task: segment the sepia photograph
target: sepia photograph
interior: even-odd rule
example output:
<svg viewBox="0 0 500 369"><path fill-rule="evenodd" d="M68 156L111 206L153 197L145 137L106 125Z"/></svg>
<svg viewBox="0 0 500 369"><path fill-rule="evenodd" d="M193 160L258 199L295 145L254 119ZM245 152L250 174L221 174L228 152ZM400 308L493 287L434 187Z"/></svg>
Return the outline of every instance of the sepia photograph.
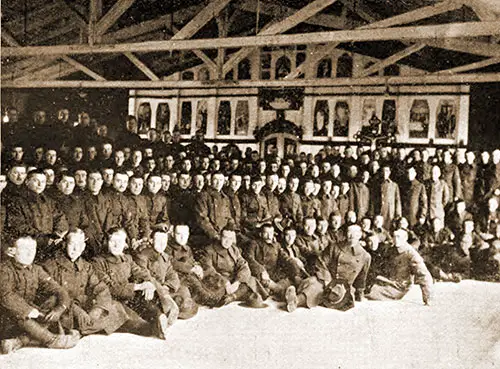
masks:
<svg viewBox="0 0 500 369"><path fill-rule="evenodd" d="M0 368L5 369L380 369L500 369L500 0L1 0L0 133Z"/></svg>

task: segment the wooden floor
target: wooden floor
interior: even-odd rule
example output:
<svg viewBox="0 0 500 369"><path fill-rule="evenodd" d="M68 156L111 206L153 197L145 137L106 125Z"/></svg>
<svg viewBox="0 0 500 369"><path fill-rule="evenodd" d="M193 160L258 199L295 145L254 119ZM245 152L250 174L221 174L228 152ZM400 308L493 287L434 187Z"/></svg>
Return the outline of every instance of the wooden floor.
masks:
<svg viewBox="0 0 500 369"><path fill-rule="evenodd" d="M455 369L500 368L500 284L464 280L461 284L441 283L435 285L434 305L427 307L422 306L419 288L415 286L402 302L362 302L354 309L344 313L323 308L299 309L291 315L271 301L267 309L251 309L242 307L235 303L217 310L203 309L191 320L177 322L171 329L166 341L124 334L84 337L76 348L62 351L34 348L25 348L13 354L0 356L0 369L15 368L65 368L69 369L86 368L166 368L215 368L219 369L262 368L314 369L319 368L450 368Z"/></svg>

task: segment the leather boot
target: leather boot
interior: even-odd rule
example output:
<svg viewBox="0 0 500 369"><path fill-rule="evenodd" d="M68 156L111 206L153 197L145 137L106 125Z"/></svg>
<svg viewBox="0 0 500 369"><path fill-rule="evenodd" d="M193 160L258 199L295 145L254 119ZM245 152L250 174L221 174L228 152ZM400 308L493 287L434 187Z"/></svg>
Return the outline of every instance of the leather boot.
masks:
<svg viewBox="0 0 500 369"><path fill-rule="evenodd" d="M55 339L57 335L49 331L46 327L34 320L30 319L26 319L18 322L19 327L23 329L30 337L30 338L40 342L42 345L46 346L47 344Z"/></svg>

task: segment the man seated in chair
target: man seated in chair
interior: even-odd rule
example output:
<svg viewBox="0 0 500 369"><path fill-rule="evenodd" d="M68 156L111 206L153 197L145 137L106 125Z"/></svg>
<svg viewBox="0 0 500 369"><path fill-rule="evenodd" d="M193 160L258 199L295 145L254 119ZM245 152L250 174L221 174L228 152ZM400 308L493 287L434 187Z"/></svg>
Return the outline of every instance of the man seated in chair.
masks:
<svg viewBox="0 0 500 369"><path fill-rule="evenodd" d="M52 326L56 324L70 305L70 299L68 293L44 271L42 267L33 263L37 250L37 242L29 236L17 238L7 250L8 259L1 265L0 272L0 336L2 352L7 354L27 345L34 345L57 349L66 349L74 347L78 342L80 338L78 331L70 331L70 334L58 333L53 333ZM47 311L43 310L37 298L41 294L47 294L49 299L52 295L56 296L57 304L52 310Z"/></svg>

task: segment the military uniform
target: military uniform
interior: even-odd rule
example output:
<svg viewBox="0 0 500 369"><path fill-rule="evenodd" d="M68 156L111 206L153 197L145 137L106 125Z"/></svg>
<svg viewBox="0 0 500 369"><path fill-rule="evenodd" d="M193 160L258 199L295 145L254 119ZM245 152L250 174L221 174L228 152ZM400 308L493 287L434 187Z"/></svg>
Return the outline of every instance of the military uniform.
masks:
<svg viewBox="0 0 500 369"><path fill-rule="evenodd" d="M127 198L129 203L128 202L127 208L129 211L129 217L128 227L125 229L129 238L137 240L145 238L149 238L151 232L150 223L150 219L148 211L148 205L146 196L140 194L136 195L128 194Z"/></svg>
<svg viewBox="0 0 500 369"><path fill-rule="evenodd" d="M83 203L80 198L72 194L70 195L64 195L58 191L56 195L52 197L60 211L65 215L68 222L69 229L74 229L78 228L85 231L89 225L89 220L86 213Z"/></svg>
<svg viewBox="0 0 500 369"><path fill-rule="evenodd" d="M102 245L105 233L111 228L111 206L109 197L101 193L94 195L88 191L83 193L82 200L83 207L89 222L87 229L85 231L85 235L87 238L87 247L85 252L90 258L103 254Z"/></svg>
<svg viewBox="0 0 500 369"><path fill-rule="evenodd" d="M444 180L440 180L436 181L432 181L427 184L427 190L428 196L427 196L429 203L428 209L429 219L440 218L444 223L445 215L445 208L451 199L450 194L449 188L447 184Z"/></svg>
<svg viewBox="0 0 500 369"><path fill-rule="evenodd" d="M73 262L65 255L61 252L54 258L44 263L43 267L49 275L67 291L71 300L71 304L65 315L61 319L63 326L68 329L73 329L76 322L76 327L81 333L86 335L103 331L109 334L113 333L127 321L128 317L122 305L112 299L110 292L106 284L98 278L97 274L90 263L81 258ZM88 313L99 308L98 314L95 318L90 316Z"/></svg>
<svg viewBox="0 0 500 369"><path fill-rule="evenodd" d="M302 209L301 198L298 194L291 191L287 189L284 193L280 195L279 199L280 203L280 212L284 217L288 216L297 224L302 224L303 218L303 213Z"/></svg>
<svg viewBox="0 0 500 369"><path fill-rule="evenodd" d="M376 215L381 214L384 218L384 226L386 229L390 229L392 220L402 215L402 208L399 188L398 184L387 178L377 185L372 192L372 205L373 209L372 214Z"/></svg>
<svg viewBox="0 0 500 369"><path fill-rule="evenodd" d="M268 207L270 217L275 218L281 218L280 208L280 204L278 198L275 193L270 190L267 188L263 188L262 191L267 203L267 209Z"/></svg>
<svg viewBox="0 0 500 369"><path fill-rule="evenodd" d="M415 179L414 181L408 182L406 186L403 187L402 196L403 205L402 209L403 211L403 215L408 221L410 228L417 224L420 218L426 218L428 205L427 195L425 187L422 183Z"/></svg>
<svg viewBox="0 0 500 369"><path fill-rule="evenodd" d="M195 216L198 224L204 236L206 236L211 240L219 238L219 235L222 230L230 221L234 221L231 215L231 208L229 198L223 192L219 192L209 187L206 191L204 191L197 197L195 205Z"/></svg>
<svg viewBox="0 0 500 369"><path fill-rule="evenodd" d="M271 216L267 205L267 201L262 193L256 194L254 192L250 192L242 196L241 200L242 218L242 224L243 228L249 231L254 231L257 226L262 222L269 221Z"/></svg>
<svg viewBox="0 0 500 369"><path fill-rule="evenodd" d="M366 184L360 181L356 181L351 184L351 188L349 192L350 196L350 208L356 211L357 219L360 220L369 213L370 209L371 201L371 191L370 187Z"/></svg>

